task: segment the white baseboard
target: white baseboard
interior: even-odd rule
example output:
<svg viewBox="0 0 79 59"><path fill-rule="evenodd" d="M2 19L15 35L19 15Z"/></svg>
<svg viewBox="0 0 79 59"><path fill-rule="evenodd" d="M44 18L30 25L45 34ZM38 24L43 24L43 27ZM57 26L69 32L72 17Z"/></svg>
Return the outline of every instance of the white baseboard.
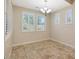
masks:
<svg viewBox="0 0 79 59"><path fill-rule="evenodd" d="M44 41L45 40L50 40L48 39L41 39L43 40L38 40L26 42L15 44L12 45L12 47L14 47L22 45L28 44L36 42Z"/></svg>
<svg viewBox="0 0 79 59"><path fill-rule="evenodd" d="M74 49L75 47L74 46L69 44L62 41L59 41L55 39L51 38L50 40L58 42L65 45L70 47Z"/></svg>
<svg viewBox="0 0 79 59"><path fill-rule="evenodd" d="M20 43L14 44L11 46L14 47L27 44L38 42L46 40L50 40L58 42L65 45L70 47L74 49L75 47L67 43L60 41L59 41L55 39L51 38L49 39L45 39L32 41Z"/></svg>

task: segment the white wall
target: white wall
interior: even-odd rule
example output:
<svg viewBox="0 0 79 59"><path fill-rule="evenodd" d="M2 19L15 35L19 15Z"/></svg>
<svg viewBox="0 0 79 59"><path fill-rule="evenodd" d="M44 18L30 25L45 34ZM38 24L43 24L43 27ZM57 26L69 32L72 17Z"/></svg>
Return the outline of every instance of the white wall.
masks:
<svg viewBox="0 0 79 59"><path fill-rule="evenodd" d="M55 12L51 15L51 19L52 17L51 22L51 39L62 43L67 45L73 48L75 47L75 17L74 19L75 15L74 11L75 7L74 9L74 3L73 6L68 7ZM73 10L73 23L68 25L66 24L64 24L65 16L66 13L69 8L72 8ZM61 24L54 24L54 20L53 17L55 13L60 13L60 18L61 16L60 23Z"/></svg>
<svg viewBox="0 0 79 59"><path fill-rule="evenodd" d="M34 13L36 15L40 15L41 13L37 11L32 10L20 7L14 6L13 7L13 12L14 16L13 14L14 18L13 23L14 23L13 34L13 45L16 45L30 42L36 41L47 40L49 37L49 16L46 17L46 31L44 32L22 32L22 28L21 25L22 27L21 22L22 16L22 12L25 12L23 11Z"/></svg>
<svg viewBox="0 0 79 59"><path fill-rule="evenodd" d="M25 32L22 32L21 23L21 13L24 11L35 13L36 15L40 15L41 13L37 11L32 10L23 8L22 7L12 6L11 1L12 0L7 0L8 2L8 10L7 8L8 16L9 21L10 20L9 24L10 22L10 27L9 25L10 29L8 34L5 38L5 59L9 59L9 57L12 47L12 45L15 45L25 43L36 41L46 40L50 38L53 40L55 40L59 42L63 42L63 43L72 47L74 47L75 37L74 39L75 34L74 29L75 31L74 24L75 26L74 21L74 15L75 17L74 12L74 5L72 6L73 10L73 24L71 25L64 25L64 19L65 13L68 8L72 8L70 7L69 7L65 9L60 10L56 12L55 13L59 12L61 15L62 19L61 20L61 24L57 25L54 24L53 19L51 19L51 16L53 17L54 12L52 15L49 15L46 17L47 24L46 25L46 31L44 32L32 32L34 33L28 32L29 33ZM12 26L13 23L14 26Z"/></svg>
<svg viewBox="0 0 79 59"><path fill-rule="evenodd" d="M5 37L4 44L5 42L4 47L4 53L5 59L10 59L11 52L12 48L12 32L8 32L10 33L6 36L8 37Z"/></svg>
<svg viewBox="0 0 79 59"><path fill-rule="evenodd" d="M74 29L75 31L74 24L75 26L74 22L75 24L74 19L74 15L75 17L74 12L74 3L73 6L72 6L65 8L64 8L53 13L48 15L46 18L47 18L46 21L47 21L46 28L46 32L27 32L29 33L25 32L22 32L21 28L22 30L21 25L21 18L22 20L21 15L23 14L21 14L23 11L35 13L36 15L40 15L41 13L37 11L32 10L20 7L14 6L13 7L13 17L14 15L13 19L14 17L13 24L14 22L13 33L13 45L17 45L21 44L26 43L37 41L45 40L50 39L63 43L73 48L74 48L75 42L74 44L75 40L75 34ZM69 8L72 8L73 10L73 23L70 25L66 25L64 24L65 14ZM61 19L60 24L56 25L57 24L54 24L53 18L52 20L54 14L56 13L60 13L61 15L60 14Z"/></svg>

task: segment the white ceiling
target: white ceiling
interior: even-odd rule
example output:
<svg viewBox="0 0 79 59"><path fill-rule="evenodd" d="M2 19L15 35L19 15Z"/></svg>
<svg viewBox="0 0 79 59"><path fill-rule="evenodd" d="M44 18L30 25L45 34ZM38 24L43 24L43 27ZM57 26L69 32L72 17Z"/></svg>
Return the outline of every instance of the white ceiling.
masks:
<svg viewBox="0 0 79 59"><path fill-rule="evenodd" d="M31 9L36 10L38 10L39 12L39 8L44 8L43 7L45 6L44 1L45 0L12 0L13 5L19 6L22 7ZM70 6L71 5L64 0L47 0L48 2L47 1L48 8L51 8L52 10L52 12L60 9L66 7ZM36 7L40 7L38 8Z"/></svg>

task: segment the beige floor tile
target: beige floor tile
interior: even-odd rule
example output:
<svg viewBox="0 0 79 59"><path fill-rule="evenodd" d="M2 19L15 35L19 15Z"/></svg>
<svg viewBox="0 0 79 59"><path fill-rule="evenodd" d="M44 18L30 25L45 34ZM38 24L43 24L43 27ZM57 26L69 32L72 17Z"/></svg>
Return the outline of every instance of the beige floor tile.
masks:
<svg viewBox="0 0 79 59"><path fill-rule="evenodd" d="M58 43L54 41L49 40L45 40L47 41L44 41L33 43L20 46L14 47L12 51L12 56L11 54L12 59L75 59L74 56L74 50L73 49L62 44Z"/></svg>

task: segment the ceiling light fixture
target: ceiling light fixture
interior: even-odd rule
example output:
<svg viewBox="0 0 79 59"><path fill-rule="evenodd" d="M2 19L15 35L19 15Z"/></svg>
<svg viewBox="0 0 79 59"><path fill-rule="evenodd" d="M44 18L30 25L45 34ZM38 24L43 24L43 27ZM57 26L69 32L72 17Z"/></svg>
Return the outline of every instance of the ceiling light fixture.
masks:
<svg viewBox="0 0 79 59"><path fill-rule="evenodd" d="M45 7L40 9L41 12L45 14L45 16L52 11L52 10L48 8L47 3L49 1L45 0L44 0L45 4Z"/></svg>

